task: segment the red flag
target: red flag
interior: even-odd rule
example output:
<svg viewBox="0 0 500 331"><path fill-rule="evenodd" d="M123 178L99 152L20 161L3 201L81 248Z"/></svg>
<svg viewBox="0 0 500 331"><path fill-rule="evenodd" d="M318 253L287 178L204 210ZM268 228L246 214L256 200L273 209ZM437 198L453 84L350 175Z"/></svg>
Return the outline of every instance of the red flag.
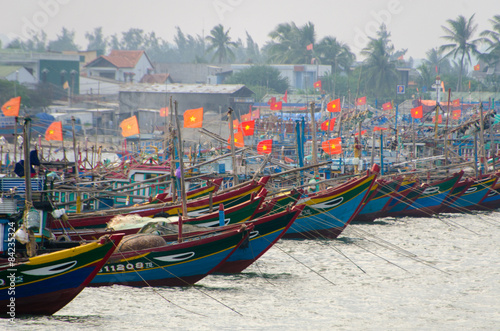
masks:
<svg viewBox="0 0 500 331"><path fill-rule="evenodd" d="M456 99L452 101L452 107L460 107L460 99Z"/></svg>
<svg viewBox="0 0 500 331"><path fill-rule="evenodd" d="M254 111L252 111L252 119L256 119L260 118L260 108Z"/></svg>
<svg viewBox="0 0 500 331"><path fill-rule="evenodd" d="M283 98L282 99L286 104L287 102L287 90L286 90Z"/></svg>
<svg viewBox="0 0 500 331"><path fill-rule="evenodd" d="M313 44L312 43L308 45L306 47L307 50L313 50Z"/></svg>
<svg viewBox="0 0 500 331"><path fill-rule="evenodd" d="M321 130L328 131L329 131L333 130L335 123L336 118L332 118L332 119L322 122L321 126Z"/></svg>
<svg viewBox="0 0 500 331"><path fill-rule="evenodd" d="M239 130L239 124L240 124L238 119L234 119L236 120L233 120L233 130Z"/></svg>
<svg viewBox="0 0 500 331"><path fill-rule="evenodd" d="M240 131L238 131L238 132L234 134L234 143L235 147L244 147L244 140L243 133ZM230 144L230 138L228 138L227 142ZM231 146L229 144L228 147L230 150Z"/></svg>
<svg viewBox="0 0 500 331"><path fill-rule="evenodd" d="M373 131L381 131L388 130L388 128L380 127L375 126L373 129Z"/></svg>
<svg viewBox="0 0 500 331"><path fill-rule="evenodd" d="M404 55L402 55L398 57L398 60L404 60Z"/></svg>
<svg viewBox="0 0 500 331"><path fill-rule="evenodd" d="M273 103L270 105L270 109L273 110L282 110L282 103L281 101L279 102Z"/></svg>
<svg viewBox="0 0 500 331"><path fill-rule="evenodd" d="M58 122L54 122L50 124L46 131L45 135L45 139L48 141L52 140L59 141L63 141L62 123L63 122L59 121Z"/></svg>
<svg viewBox="0 0 500 331"><path fill-rule="evenodd" d="M342 154L341 139L340 137L336 138L325 141L322 144L322 148L327 154L331 155Z"/></svg>
<svg viewBox="0 0 500 331"><path fill-rule="evenodd" d="M438 67L436 64L435 68L435 72L438 73Z"/></svg>
<svg viewBox="0 0 500 331"><path fill-rule="evenodd" d="M271 104L276 103L276 97L272 97L267 103L270 105L273 105Z"/></svg>
<svg viewBox="0 0 500 331"><path fill-rule="evenodd" d="M167 117L169 115L169 111L168 107L164 107L160 109L160 117Z"/></svg>
<svg viewBox="0 0 500 331"><path fill-rule="evenodd" d="M257 146L257 152L260 154L271 154L272 150L272 140L270 139L268 140L264 140L259 142Z"/></svg>
<svg viewBox="0 0 500 331"><path fill-rule="evenodd" d="M321 80L316 81L313 85L315 87L313 88L317 88L321 89L322 88L322 84Z"/></svg>
<svg viewBox="0 0 500 331"><path fill-rule="evenodd" d="M411 109L411 116L416 119L418 119L422 118L423 114L423 107L422 105Z"/></svg>
<svg viewBox="0 0 500 331"><path fill-rule="evenodd" d="M138 134L140 133L137 117L135 115L133 116L128 118L124 120L120 123L120 127L122 130L122 137L126 137Z"/></svg>
<svg viewBox="0 0 500 331"><path fill-rule="evenodd" d="M341 105L340 98L335 100L334 100L328 103L327 106L327 111L332 112L340 112L341 110Z"/></svg>
<svg viewBox="0 0 500 331"><path fill-rule="evenodd" d="M387 102L382 105L382 110L391 110L393 109L392 102Z"/></svg>
<svg viewBox="0 0 500 331"><path fill-rule="evenodd" d="M185 111L184 114L184 128L201 128L203 123L203 108L198 108L194 109L190 109Z"/></svg>
<svg viewBox="0 0 500 331"><path fill-rule="evenodd" d="M479 71L480 69L480 65L478 62L478 64L474 66L474 71Z"/></svg>
<svg viewBox="0 0 500 331"><path fill-rule="evenodd" d="M242 131L244 136L253 136L254 134L255 125L255 121L253 120L249 121L243 122L241 124Z"/></svg>
<svg viewBox="0 0 500 331"><path fill-rule="evenodd" d="M355 105L358 106L365 105L366 103L366 96L356 99L356 101Z"/></svg>
<svg viewBox="0 0 500 331"><path fill-rule="evenodd" d="M2 109L4 116L19 116L20 105L21 101L21 97L19 95L18 97L12 98L5 103L3 104Z"/></svg>
<svg viewBox="0 0 500 331"><path fill-rule="evenodd" d="M438 124L441 124L442 122L442 115L438 115ZM435 123L435 116L433 116L432 119L432 123Z"/></svg>
<svg viewBox="0 0 500 331"><path fill-rule="evenodd" d="M246 121L250 121L252 118L252 112L249 112L251 113L241 115L241 120L242 122Z"/></svg>
<svg viewBox="0 0 500 331"><path fill-rule="evenodd" d="M461 117L461 110L459 109L452 111L452 119L457 120Z"/></svg>
<svg viewBox="0 0 500 331"><path fill-rule="evenodd" d="M362 130L361 133L361 135L363 135L367 133L367 130ZM357 132L356 131L355 136L359 135L359 132Z"/></svg>

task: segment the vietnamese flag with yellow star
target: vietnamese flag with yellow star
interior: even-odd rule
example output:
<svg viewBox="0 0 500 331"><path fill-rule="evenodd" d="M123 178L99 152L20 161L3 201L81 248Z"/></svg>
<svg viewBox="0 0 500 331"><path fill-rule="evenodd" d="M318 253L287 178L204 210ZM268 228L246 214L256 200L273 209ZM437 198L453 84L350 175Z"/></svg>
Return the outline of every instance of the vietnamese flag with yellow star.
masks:
<svg viewBox="0 0 500 331"><path fill-rule="evenodd" d="M442 122L442 115L438 115L438 124L441 124ZM432 119L432 123L435 123L435 116L433 116Z"/></svg>
<svg viewBox="0 0 500 331"><path fill-rule="evenodd" d="M342 152L341 142L341 138L339 137L337 138L332 139L322 142L322 147L325 153L332 155L341 154Z"/></svg>
<svg viewBox="0 0 500 331"><path fill-rule="evenodd" d="M137 117L135 115L133 116L128 118L124 120L120 123L120 127L122 130L122 136L124 137L128 137L134 135L136 135L140 133Z"/></svg>
<svg viewBox="0 0 500 331"><path fill-rule="evenodd" d="M1 108L4 115L5 116L19 116L19 113L21 101L21 97L19 95L18 97L12 98L3 104L2 108Z"/></svg>
<svg viewBox="0 0 500 331"><path fill-rule="evenodd" d="M321 123L321 130L325 131L329 131L333 130L335 123L336 118L332 118L332 119L327 120Z"/></svg>
<svg viewBox="0 0 500 331"><path fill-rule="evenodd" d="M62 123L63 122L59 121L58 122L54 122L50 124L46 131L45 135L45 139L48 141L52 140L59 141L63 141Z"/></svg>
<svg viewBox="0 0 500 331"><path fill-rule="evenodd" d="M201 128L203 123L203 108L198 108L194 109L190 109L185 111L184 114L184 128Z"/></svg>
<svg viewBox="0 0 500 331"><path fill-rule="evenodd" d="M254 134L255 124L255 120L250 120L252 121L246 121L241 123L241 128L244 136L253 136Z"/></svg>
<svg viewBox="0 0 500 331"><path fill-rule="evenodd" d="M384 103L382 106L382 110L392 110L393 108L392 102L389 101L389 102Z"/></svg>
<svg viewBox="0 0 500 331"><path fill-rule="evenodd" d="M276 102L271 104L270 106L270 110L282 110L282 102L280 101L281 102Z"/></svg>
<svg viewBox="0 0 500 331"><path fill-rule="evenodd" d="M257 150L258 154L271 154L272 150L272 139L268 139L270 140L264 140L259 142L257 146Z"/></svg>
<svg viewBox="0 0 500 331"><path fill-rule="evenodd" d="M457 120L460 119L461 115L461 110L459 109L452 111L452 118L453 120Z"/></svg>
<svg viewBox="0 0 500 331"><path fill-rule="evenodd" d="M235 147L241 147L241 148L245 146L244 141L243 133L240 131L238 131L238 132L234 134L234 143ZM227 142L229 143L228 148L231 149L230 142L230 138L228 138Z"/></svg>
<svg viewBox="0 0 500 331"><path fill-rule="evenodd" d="M341 103L340 98L337 99L332 101L327 104L327 111L332 112L340 112L341 110Z"/></svg>
<svg viewBox="0 0 500 331"><path fill-rule="evenodd" d="M419 106L415 108L412 108L411 111L411 116L416 119L418 119L422 118L423 114L423 106Z"/></svg>

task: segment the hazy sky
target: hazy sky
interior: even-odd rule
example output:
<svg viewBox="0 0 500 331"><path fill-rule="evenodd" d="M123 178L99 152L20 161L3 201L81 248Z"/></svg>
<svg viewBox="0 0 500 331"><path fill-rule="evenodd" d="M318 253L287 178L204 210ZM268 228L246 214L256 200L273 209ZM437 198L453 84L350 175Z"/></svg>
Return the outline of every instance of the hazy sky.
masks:
<svg viewBox="0 0 500 331"><path fill-rule="evenodd" d="M300 26L309 21L314 22L318 41L325 36L332 36L348 44L356 54L366 45L367 36L372 36L383 21L387 26L396 49L408 49L407 57L424 58L426 51L444 43L440 37L443 33L442 27L447 19L455 19L459 14L468 18L475 13L475 21L479 24L478 31L492 28L488 20L496 14L500 14L500 0L421 0L417 1L401 0L360 0L356 1L318 0L303 1L293 0L205 0L174 1L170 0L21 0L0 0L0 37L4 43L19 36L23 39L29 35L27 31L31 28L43 29L47 33L49 41L55 39L63 27L76 31L76 43L84 49L87 45L84 33L102 25L105 36L123 32L131 28L139 28L147 32L153 31L163 39L173 43L176 25L186 34L197 35L207 35L216 24L223 24L225 28L231 28L230 35L234 40L240 38L245 42L246 30L261 47L268 39L268 33L280 23L293 21Z"/></svg>

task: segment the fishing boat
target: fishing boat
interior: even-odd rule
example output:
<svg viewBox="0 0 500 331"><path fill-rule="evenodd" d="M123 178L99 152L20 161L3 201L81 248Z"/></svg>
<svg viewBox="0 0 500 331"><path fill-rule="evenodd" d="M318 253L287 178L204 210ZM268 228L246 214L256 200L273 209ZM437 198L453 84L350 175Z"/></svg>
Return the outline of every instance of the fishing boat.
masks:
<svg viewBox="0 0 500 331"><path fill-rule="evenodd" d="M253 225L253 229L249 237L248 242L241 246L221 265L217 268L215 272L220 273L238 273L243 271L258 259L274 245L287 231L305 207L305 203L301 205L292 207L280 212L274 213L251 221L246 223Z"/></svg>
<svg viewBox="0 0 500 331"><path fill-rule="evenodd" d="M154 217L143 217L137 214L121 215L115 216L107 225L106 229L96 228L73 230L65 230L52 231L58 240L91 240L99 237L103 235L118 232L128 235L135 234L146 227L153 229L157 227L163 227L163 222L168 221L164 218L176 219L169 224L176 224L178 220L177 216L173 217L168 214L159 213L154 215ZM183 220L183 224L204 227L215 227L249 221L257 211L263 202L267 194L267 190L263 188L256 196L252 195L249 200L237 205L224 209L224 218L221 223L219 210L196 217L187 218ZM224 208L222 203L218 208Z"/></svg>
<svg viewBox="0 0 500 331"><path fill-rule="evenodd" d="M369 196L363 204L361 209L352 222L370 222L383 215L383 213L392 199L397 197L399 187L401 186L403 179L401 176L387 180L383 179L377 179L375 183L372 187L372 191Z"/></svg>
<svg viewBox="0 0 500 331"><path fill-rule="evenodd" d="M126 236L116 251L91 282L90 286L106 286L116 284L140 287L153 286L188 286L194 284L214 271L219 266L247 240L253 226L249 224L232 225L225 230L206 230L203 235L183 237L181 241L167 241L158 235L150 234L138 234Z"/></svg>
<svg viewBox="0 0 500 331"><path fill-rule="evenodd" d="M137 214L144 217L152 217L157 214L161 213L174 216L181 212L181 204L163 203L158 204L134 206L126 208L121 208L99 211L69 214L66 220L52 218L50 224L50 230L55 230L72 229L79 230L93 228L105 228L108 222L116 215L133 214ZM260 192L269 179L269 175L257 181L252 180L239 186L229 190L220 192L212 197L198 199L187 202L187 208L188 216L194 217L213 210L213 205L217 206L222 203L226 207L230 207L238 204L250 199L251 195Z"/></svg>
<svg viewBox="0 0 500 331"><path fill-rule="evenodd" d="M450 213L457 212L463 212L475 209L483 200L487 198L487 195L490 189L496 184L498 179L498 175L488 175L478 179L467 179L461 182L466 182L466 187L464 191L455 199L454 199L444 206L444 208L439 212L446 212Z"/></svg>
<svg viewBox="0 0 500 331"><path fill-rule="evenodd" d="M360 178L354 178L341 185L310 194L300 199L297 205L305 205L301 214L287 232L285 233L284 238L306 239L309 238L336 238L357 214L366 198L378 174L379 166L375 164L372 169L367 171L365 175Z"/></svg>
<svg viewBox="0 0 500 331"><path fill-rule="evenodd" d="M500 206L500 184L497 180L497 183L490 188L486 196L485 197L479 204L475 205L473 209L481 210L485 210L489 211L498 209Z"/></svg>
<svg viewBox="0 0 500 331"><path fill-rule="evenodd" d="M460 180L464 172L462 171L455 173L451 176L440 180L435 181L429 184L425 183L421 185L421 191L417 198L412 203L405 206L406 207L399 211L390 210L389 214L390 216L397 217L411 216L412 217L427 217L436 213L439 212L443 202Z"/></svg>
<svg viewBox="0 0 500 331"><path fill-rule="evenodd" d="M12 317L20 315L52 315L68 304L72 300L87 286L111 255L122 238L124 234L115 234L110 237L104 237L99 241L63 250L24 259L4 259L0 266L0 314Z"/></svg>

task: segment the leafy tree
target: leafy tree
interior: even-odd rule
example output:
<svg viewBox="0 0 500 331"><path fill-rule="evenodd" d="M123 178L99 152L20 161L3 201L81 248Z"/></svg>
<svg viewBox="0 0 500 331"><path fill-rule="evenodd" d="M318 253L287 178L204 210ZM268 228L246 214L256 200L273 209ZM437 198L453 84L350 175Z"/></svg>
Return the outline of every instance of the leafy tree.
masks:
<svg viewBox="0 0 500 331"><path fill-rule="evenodd" d="M441 37L450 43L441 46L440 51L447 52L446 57L451 56L454 58L459 58L460 69L456 89L456 91L462 91L462 79L465 59L467 58L468 63L471 63L471 55L479 56L480 54L477 49L480 39L472 39L477 29L477 25L473 21L475 13L468 20L462 15L458 16L456 20L448 19L447 22L448 26L441 26L447 35Z"/></svg>
<svg viewBox="0 0 500 331"><path fill-rule="evenodd" d="M437 74L449 74L451 71L451 66L449 60L445 57L443 56L441 51L437 48L432 48L426 52L426 59L424 60L425 64ZM437 69L437 73L436 72L436 67Z"/></svg>
<svg viewBox="0 0 500 331"><path fill-rule="evenodd" d="M500 15L496 15L491 19L489 21L493 27L492 30L487 30L483 31L480 35L485 38L481 39L486 43L488 47L485 53L481 58L491 65L496 65L500 60Z"/></svg>
<svg viewBox="0 0 500 331"><path fill-rule="evenodd" d="M51 51L55 51L59 52L66 51L78 51L78 47L75 43L74 40L75 36L75 32L74 31L70 31L63 27L61 31L61 34L57 36L57 39L53 41L49 41L48 48Z"/></svg>
<svg viewBox="0 0 500 331"><path fill-rule="evenodd" d="M266 65L254 65L235 73L226 79L224 83L231 84L244 84L255 92L258 99L271 91L274 91L278 93L284 93L289 87L288 79L280 76L279 70ZM260 90L262 91L262 96L257 92Z"/></svg>
<svg viewBox="0 0 500 331"><path fill-rule="evenodd" d="M417 68L418 75L419 73L418 79L418 83L421 88L425 86L427 90L430 90L431 86L434 84L436 75L435 74L434 68L431 68L428 64L424 63Z"/></svg>
<svg viewBox="0 0 500 331"><path fill-rule="evenodd" d="M231 50L237 47L237 43L232 41L229 35L230 28L226 32L222 24L219 24L210 31L210 35L205 38L210 43L206 51L214 51L214 54L212 58L212 62L217 57L218 63L222 63L235 58L233 50Z"/></svg>
<svg viewBox="0 0 500 331"><path fill-rule="evenodd" d="M383 98L391 95L398 81L398 73L396 69L397 60L391 60L394 51L394 47L389 40L390 33L388 33L384 24L382 24L379 31L377 32L378 38L370 38L368 45L361 52L362 55L367 56L362 68L365 79L365 84L367 91L377 98Z"/></svg>
<svg viewBox="0 0 500 331"><path fill-rule="evenodd" d="M122 45L121 49L126 50L136 50L145 49L146 40L145 39L144 31L141 29L136 28L132 28L127 31L122 33L121 45Z"/></svg>
<svg viewBox="0 0 500 331"><path fill-rule="evenodd" d="M97 56L99 56L105 54L108 43L108 38L103 36L102 27L96 27L93 32L87 32L85 33L85 37L88 41L87 51L88 50L93 50L97 51Z"/></svg>
<svg viewBox="0 0 500 331"><path fill-rule="evenodd" d="M299 28L294 22L279 24L275 29L269 33L269 36L272 40L263 48L266 52L268 61L270 63L290 64L293 63L309 63L313 57L311 51L307 50L307 46L315 43L315 37L316 37L314 24L310 22Z"/></svg>
<svg viewBox="0 0 500 331"><path fill-rule="evenodd" d="M28 40L25 42L19 39L16 39L10 42L7 46L7 48L14 49L20 49L24 51L31 52L45 52L47 48L47 36L45 32L41 30L41 32L33 35L32 39Z"/></svg>
<svg viewBox="0 0 500 331"><path fill-rule="evenodd" d="M171 58L168 60L171 62L175 61L181 63L189 62L200 63L206 63L205 54L206 53L205 40L200 36L185 35L179 27L176 27L177 31L176 35L174 37L174 43L177 48L172 50Z"/></svg>

